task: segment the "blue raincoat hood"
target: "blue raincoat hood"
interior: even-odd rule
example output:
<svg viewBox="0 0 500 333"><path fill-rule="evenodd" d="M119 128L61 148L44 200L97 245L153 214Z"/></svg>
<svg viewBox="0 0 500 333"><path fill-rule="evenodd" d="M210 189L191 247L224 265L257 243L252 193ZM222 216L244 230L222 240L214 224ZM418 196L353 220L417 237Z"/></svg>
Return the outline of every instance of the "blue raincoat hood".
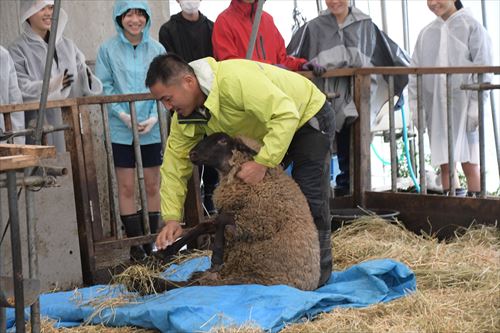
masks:
<svg viewBox="0 0 500 333"><path fill-rule="evenodd" d="M130 9L141 9L145 10L149 17L146 23L143 31L143 35L141 43L149 39L149 33L151 25L151 9L146 1L134 1L120 0L116 0L114 5L113 12L113 21L118 34L123 41L129 43L128 39L124 36L124 29L118 25L116 18L120 16Z"/></svg>

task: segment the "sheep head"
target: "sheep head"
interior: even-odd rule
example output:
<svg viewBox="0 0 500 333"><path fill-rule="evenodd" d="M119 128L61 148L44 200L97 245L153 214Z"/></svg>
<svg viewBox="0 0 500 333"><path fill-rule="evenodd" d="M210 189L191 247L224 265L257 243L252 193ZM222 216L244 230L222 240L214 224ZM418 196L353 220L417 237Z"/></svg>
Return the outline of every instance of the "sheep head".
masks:
<svg viewBox="0 0 500 333"><path fill-rule="evenodd" d="M242 139L232 137L227 134L219 132L209 135L199 142L189 153L189 157L192 162L197 165L204 165L212 167L219 171L222 175L226 175L232 170L245 162L253 159L257 152L244 143Z"/></svg>

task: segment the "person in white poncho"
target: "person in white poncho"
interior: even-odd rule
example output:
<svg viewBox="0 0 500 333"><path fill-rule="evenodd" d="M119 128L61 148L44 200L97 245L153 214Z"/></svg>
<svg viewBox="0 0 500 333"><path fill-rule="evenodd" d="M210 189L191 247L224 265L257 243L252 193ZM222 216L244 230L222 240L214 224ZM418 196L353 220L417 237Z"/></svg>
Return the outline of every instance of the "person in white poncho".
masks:
<svg viewBox="0 0 500 333"><path fill-rule="evenodd" d="M15 64L19 86L22 93L23 102L36 102L40 100L51 26L54 1L46 1L37 0L33 1L21 1L21 35L9 45L8 49ZM74 42L62 35L68 20L66 13L61 9L59 17L54 57L52 66L48 99L52 100L89 95L96 95L102 93L102 85L98 78L92 74L89 68L85 63L85 58ZM58 151L65 151L64 132L55 132L47 135L47 144L55 145ZM61 109L46 109L45 124L52 125L62 125ZM25 112L25 120L26 126L33 126L33 122L37 117L36 111ZM34 138L26 137L26 143L32 143Z"/></svg>
<svg viewBox="0 0 500 333"><path fill-rule="evenodd" d="M8 52L4 47L0 46L0 105L9 104L15 104L22 103L22 97L21 92L18 86L17 77L13 61ZM16 112L11 114L11 119L13 130L24 128L24 114L21 112ZM4 117L0 113L0 132L5 130ZM18 144L24 144L24 137L18 137L13 141Z"/></svg>
<svg viewBox="0 0 500 333"><path fill-rule="evenodd" d="M462 4L460 0L427 0L427 6L438 17L420 32L412 57L412 66L418 67L475 66L492 64L491 41L487 32L483 27ZM452 79L452 99L454 160L462 163L462 168L467 179L469 195L473 195L480 190L478 115L477 92L461 90L460 84L477 82L477 75L463 74L453 74ZM447 122L446 75L423 75L423 104L426 124L430 140L431 158L432 165L441 167L441 174L444 193L450 190L449 179ZM412 76L410 82L410 92L412 111L416 114L416 77Z"/></svg>

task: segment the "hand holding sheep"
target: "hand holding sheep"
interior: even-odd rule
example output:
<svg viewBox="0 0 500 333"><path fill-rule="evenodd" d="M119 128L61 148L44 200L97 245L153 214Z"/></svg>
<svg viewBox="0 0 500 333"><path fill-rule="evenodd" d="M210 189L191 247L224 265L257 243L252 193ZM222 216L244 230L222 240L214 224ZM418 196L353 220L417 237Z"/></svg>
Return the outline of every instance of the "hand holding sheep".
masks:
<svg viewBox="0 0 500 333"><path fill-rule="evenodd" d="M262 181L267 171L267 167L254 161L249 161L241 164L241 170L237 173L237 177L247 184L254 185Z"/></svg>

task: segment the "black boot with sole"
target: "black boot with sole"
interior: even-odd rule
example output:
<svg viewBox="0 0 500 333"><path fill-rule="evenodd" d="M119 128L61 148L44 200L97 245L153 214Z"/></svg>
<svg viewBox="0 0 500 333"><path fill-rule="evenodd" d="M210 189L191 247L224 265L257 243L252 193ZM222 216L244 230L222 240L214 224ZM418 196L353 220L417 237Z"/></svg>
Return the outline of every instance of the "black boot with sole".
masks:
<svg viewBox="0 0 500 333"><path fill-rule="evenodd" d="M139 213L128 215L122 215L121 218L127 237L135 237L143 235L143 231L141 217ZM130 259L134 261L139 261L143 260L146 256L143 246L139 245L135 245L130 247Z"/></svg>

